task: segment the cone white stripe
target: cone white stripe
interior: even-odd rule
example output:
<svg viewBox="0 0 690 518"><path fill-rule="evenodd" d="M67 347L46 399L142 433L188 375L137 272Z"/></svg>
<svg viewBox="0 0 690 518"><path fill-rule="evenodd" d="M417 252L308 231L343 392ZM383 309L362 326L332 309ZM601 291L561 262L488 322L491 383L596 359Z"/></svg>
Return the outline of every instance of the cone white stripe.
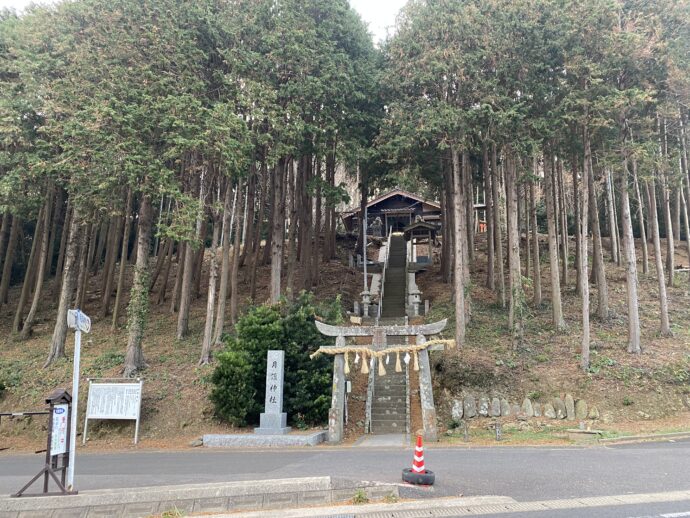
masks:
<svg viewBox="0 0 690 518"><path fill-rule="evenodd" d="M424 456L419 456L415 455L414 458L415 461L418 462L423 462L424 458Z"/></svg>
<svg viewBox="0 0 690 518"><path fill-rule="evenodd" d="M423 447L415 447L415 451L418 452L423 452Z"/></svg>
<svg viewBox="0 0 690 518"><path fill-rule="evenodd" d="M413 471L416 473L420 473L425 472L425 468L423 467L419 467L413 466Z"/></svg>

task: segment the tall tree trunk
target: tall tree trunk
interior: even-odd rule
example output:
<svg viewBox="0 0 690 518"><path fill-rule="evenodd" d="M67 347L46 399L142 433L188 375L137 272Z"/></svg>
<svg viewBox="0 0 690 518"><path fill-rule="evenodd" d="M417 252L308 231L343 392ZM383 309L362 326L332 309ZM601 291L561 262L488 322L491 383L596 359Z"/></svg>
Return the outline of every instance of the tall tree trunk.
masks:
<svg viewBox="0 0 690 518"><path fill-rule="evenodd" d="M120 243L120 238L122 230L123 218L117 215L111 223L111 233L106 251L107 257L103 273L104 277L101 305L100 317L105 318L109 312L113 289L115 268L117 263L117 258L121 248Z"/></svg>
<svg viewBox="0 0 690 518"><path fill-rule="evenodd" d="M53 203L53 197L54 190L52 186L48 188L44 209L44 219L42 227L40 254L38 258L38 270L35 279L35 286L33 298L31 306L20 333L20 339L25 340L30 336L31 331L36 315L41 298L42 288L44 283L45 273L50 241L50 234L51 210Z"/></svg>
<svg viewBox="0 0 690 518"><path fill-rule="evenodd" d="M604 171L606 182L607 211L608 221L608 225L610 244L611 261L620 264L620 259L618 256L619 246L617 241L618 237L617 233L616 214L613 199L613 186L610 171L606 168Z"/></svg>
<svg viewBox="0 0 690 518"><path fill-rule="evenodd" d="M488 147L486 142L484 142L482 152L482 170L484 182L484 194L486 218L487 261L486 287L492 291L495 291L495 257L494 228L492 185L492 178L490 173Z"/></svg>
<svg viewBox="0 0 690 518"><path fill-rule="evenodd" d="M313 212L312 197L309 191L309 187L313 171L313 157L309 154L304 175L302 188L303 204L303 228L300 260L302 268L303 289L310 291L313 283L313 273L310 267L312 254L313 234Z"/></svg>
<svg viewBox="0 0 690 518"><path fill-rule="evenodd" d="M498 274L500 302L502 307L506 307L505 279L502 228L499 188L500 187L499 174L497 166L497 156L496 144L493 142L491 156L492 190L492 203L494 214L493 223L494 221L494 235L496 255L496 263L498 266Z"/></svg>
<svg viewBox="0 0 690 518"><path fill-rule="evenodd" d="M3 266L2 280L0 282L0 305L8 302L8 291L9 289L15 252L18 239L19 229L21 225L21 219L17 216L12 216L12 221L8 243Z"/></svg>
<svg viewBox="0 0 690 518"><path fill-rule="evenodd" d="M643 273L647 275L649 271L648 248L643 209L642 197L641 197L637 172L637 161L634 157L632 163L633 179L637 204L637 210L638 224L640 229L642 250L642 255Z"/></svg>
<svg viewBox="0 0 690 518"><path fill-rule="evenodd" d="M454 232L454 218L452 201L453 185L452 158L445 160L441 158L441 165L443 176L444 187L441 198L442 224L442 248L441 265L442 279L444 283L449 284L452 278L453 259L452 252L452 244Z"/></svg>
<svg viewBox="0 0 690 518"><path fill-rule="evenodd" d="M536 202L536 188L535 183L538 177L538 164L536 155L533 160L533 177L530 181L530 194L529 196L531 225L533 234L532 242L533 252L533 303L538 309L542 304L541 269L539 234L537 221Z"/></svg>
<svg viewBox="0 0 690 518"><path fill-rule="evenodd" d="M0 265L2 265L2 262L5 256L6 248L8 240L10 229L11 214L7 209L2 218L2 224L0 228Z"/></svg>
<svg viewBox="0 0 690 518"><path fill-rule="evenodd" d="M686 246L688 258L688 266L690 269L690 207L688 203L688 198L683 191L682 186L680 190L681 194L681 199L682 203L681 208L683 217L685 237L686 237ZM690 271L688 276L690 277Z"/></svg>
<svg viewBox="0 0 690 518"><path fill-rule="evenodd" d="M268 265L271 263L274 219L276 215L276 210L275 199L276 193L279 189L278 185L280 182L278 177L281 173L279 171L280 167L276 166L268 171L268 178L267 195L265 199L266 215L266 236L261 263L263 265Z"/></svg>
<svg viewBox="0 0 690 518"><path fill-rule="evenodd" d="M140 200L137 235L137 258L134 270L134 276L130 294L130 299L128 307L128 339L123 372L124 377L131 377L146 366L142 348L142 341L149 310L149 260L152 223L152 203L149 195L142 195Z"/></svg>
<svg viewBox="0 0 690 518"><path fill-rule="evenodd" d="M507 206L507 211L510 216L508 220L509 273L510 294L509 315L509 326L511 330L512 348L516 350L523 344L524 334L523 316L524 306L524 295L522 289L522 282L520 252L520 242L518 210L518 191L515 159L511 157L506 160L505 179Z"/></svg>
<svg viewBox="0 0 690 518"><path fill-rule="evenodd" d="M59 291L62 280L63 269L64 263L64 258L67 240L69 235L69 231L72 214L71 200L68 197L65 213L65 218L62 226L60 243L57 262L56 265L56 272L54 288L55 291Z"/></svg>
<svg viewBox="0 0 690 518"><path fill-rule="evenodd" d="M131 188L128 188L125 209L123 227L123 235L121 247L119 268L116 292L116 298L113 310L113 314L111 326L112 331L116 330L119 316L119 312L124 289L124 282L130 231L131 225L132 199L133 197Z"/></svg>
<svg viewBox="0 0 690 518"><path fill-rule="evenodd" d="M69 228L64 230L68 235L65 249L64 266L64 270L63 274L55 326L51 340L49 353L46 361L43 367L47 367L55 361L65 356L65 342L67 331L67 314L75 286L76 276L78 267L77 260L77 251L79 247L79 241L85 241L83 238L79 239L79 233L83 234L85 229L81 228L80 216L77 207L73 207Z"/></svg>
<svg viewBox="0 0 690 518"><path fill-rule="evenodd" d="M204 181L198 175L194 174L192 178L192 193L198 192L198 196L200 207L196 216L195 231L194 240L187 243L182 277L181 292L179 302L178 320L176 334L177 340L181 340L187 335L188 331L189 314L192 296L192 286L194 274L195 258L194 243L203 248L203 245L200 241L203 223L202 218L204 211L203 205L204 195Z"/></svg>
<svg viewBox="0 0 690 518"><path fill-rule="evenodd" d="M561 275L563 286L568 286L569 282L569 270L568 265L569 261L568 242L568 225L563 172L563 161L559 158L557 162L557 183L558 189L556 194L558 202L557 204L560 210L561 234L560 233L561 242L560 246L562 257L561 265L562 269Z"/></svg>
<svg viewBox="0 0 690 518"><path fill-rule="evenodd" d="M208 224L206 210L204 207L202 215L202 220L201 231L197 242L200 243L199 249L194 256L194 265L192 279L192 300L196 300L200 296L201 282L203 274L203 268L206 246L205 246L208 229Z"/></svg>
<svg viewBox="0 0 690 518"><path fill-rule="evenodd" d="M248 187L246 191L244 217L243 236L244 246L241 251L240 261L239 266L244 266L248 253L253 253L255 247L260 245L254 241L254 229L255 211L257 188L257 173L255 164L251 164L250 169L248 183ZM261 215L261 209L259 208L258 214Z"/></svg>
<svg viewBox="0 0 690 518"><path fill-rule="evenodd" d="M165 264L164 266L162 279L156 297L156 304L159 305L164 302L167 289L167 286L173 258L174 240L168 237L165 252L166 257L164 260Z"/></svg>
<svg viewBox="0 0 690 518"><path fill-rule="evenodd" d="M231 289L230 312L230 322L233 326L237 323L238 305L238 299L239 295L238 288L239 252L240 235L243 223L243 218L240 217L240 211L238 211L235 223L235 242L232 248L233 254L230 283ZM240 181L238 188L240 193L244 188L244 182Z"/></svg>
<svg viewBox="0 0 690 518"><path fill-rule="evenodd" d="M573 168L573 190L575 195L576 217L576 233L579 237L578 263L578 283L582 304L582 323L583 331L581 345L581 367L586 373L590 366L590 302L588 268L588 229L589 209L588 196L584 195L578 196L576 167ZM582 186L588 186L592 175L591 166L591 151L588 128L585 124L583 133L584 147L583 173Z"/></svg>
<svg viewBox="0 0 690 518"><path fill-rule="evenodd" d="M589 171L588 180L588 199L593 248L593 275L597 288L598 305L597 308L597 317L601 320L606 320L609 316L608 290L604 264L602 240L598 206L594 180L594 173L591 156L590 143L588 138L585 143L586 148L585 155L589 161L586 165ZM588 277L587 272L583 270L583 276Z"/></svg>
<svg viewBox="0 0 690 518"><path fill-rule="evenodd" d="M675 260L675 247L672 224L670 197L668 182L664 175L662 178L662 193L666 232L666 252L667 284L670 288L674 286Z"/></svg>
<svg viewBox="0 0 690 518"><path fill-rule="evenodd" d="M453 165L453 200L454 222L454 248L453 252L454 262L454 270L455 316L456 330L455 334L457 347L459 348L465 346L466 318L465 310L464 281L464 269L463 260L464 256L461 247L461 243L463 239L463 229L460 221L464 218L461 192L462 186L462 175L460 159L460 153L456 147L452 145L451 150Z"/></svg>
<svg viewBox="0 0 690 518"><path fill-rule="evenodd" d="M250 300L256 301L257 279L257 273L259 265L259 260L261 253L261 239L263 224L263 216L265 208L268 203L268 177L269 173L266 164L262 163L260 168L261 176L261 192L256 209L256 217L257 221L254 225L254 236L252 237L254 244L254 248L251 255L250 272ZM250 218L252 213L250 212Z"/></svg>
<svg viewBox="0 0 690 518"><path fill-rule="evenodd" d="M233 183L228 180L224 200L222 234L221 238L222 242L222 259L219 292L218 295L218 304L215 323L215 331L213 339L213 344L220 344L222 340L228 293L229 289L231 241L233 230L234 216L238 205L238 199L239 189L237 185L233 190ZM240 236L238 235L235 240L235 246L239 246L240 242Z"/></svg>
<svg viewBox="0 0 690 518"><path fill-rule="evenodd" d="M649 199L651 200L650 213L656 270L659 289L660 317L660 334L663 336L671 336L671 332L668 311L668 302L664 274L664 267L662 257L659 232L658 215L658 211L656 203L656 191L654 178L645 182L645 186L649 192Z"/></svg>
<svg viewBox="0 0 690 518"><path fill-rule="evenodd" d="M555 191L554 178L556 172L553 170L551 157L545 155L544 160L545 194L547 214L550 263L551 287L552 317L553 324L557 331L561 332L565 330L566 326L563 315L561 297L558 244L557 238L556 223Z"/></svg>
<svg viewBox="0 0 690 518"><path fill-rule="evenodd" d="M469 153L465 152L463 156L463 193L464 191L466 217L464 219L467 237L465 241L467 245L467 250L466 254L468 259L466 269L470 268L468 263L474 259L475 224L474 223L474 197L472 175L471 165L469 159Z"/></svg>
<svg viewBox="0 0 690 518"><path fill-rule="evenodd" d="M529 201L529 187L525 180L522 183L522 193L521 197L524 208L524 215L523 217L525 233L525 237L526 237L524 246L525 262L525 271L524 276L528 278L531 276L531 261L532 263L531 254L531 221ZM520 235L520 241L521 239L521 233Z"/></svg>
<svg viewBox="0 0 690 518"><path fill-rule="evenodd" d="M46 209L44 204L40 210L36 225L30 253L22 287L13 322L12 329L13 333L19 333L21 328L23 313L30 294L31 287L35 276L35 272L38 267L38 256L37 258L38 243L42 241L42 237L44 233L44 216Z"/></svg>
<svg viewBox="0 0 690 518"><path fill-rule="evenodd" d="M184 276L184 266L186 259L187 251L189 247L189 242L179 242L178 244L177 265L175 283L173 289L170 310L173 314L179 310L179 303L181 295L183 278Z"/></svg>
<svg viewBox="0 0 690 518"><path fill-rule="evenodd" d="M46 260L45 276L48 277L52 272L52 267L55 251L55 246L58 224L62 222L64 207L64 193L63 189L58 187L56 190L54 216L53 214L50 233L50 238Z"/></svg>
<svg viewBox="0 0 690 518"><path fill-rule="evenodd" d="M87 284L88 274L88 252L95 236L93 232L93 225L89 224L86 229L86 233L82 233L79 249L79 261L77 285L75 296L74 304L76 308L83 309Z"/></svg>
<svg viewBox="0 0 690 518"><path fill-rule="evenodd" d="M112 219L104 218L99 226L95 231L94 235L97 239L91 239L88 257L88 262L89 268L95 276L101 264L106 242L111 243L113 230L112 227Z"/></svg>
<svg viewBox="0 0 690 518"><path fill-rule="evenodd" d="M289 301L294 299L295 283L295 276L297 261L297 203L296 198L297 192L295 184L295 161L291 159L288 168L287 193L287 197L290 203L289 210L289 225L287 242L288 244L287 285L286 289Z"/></svg>
<svg viewBox="0 0 690 518"><path fill-rule="evenodd" d="M214 342L213 330L215 303L216 305L216 294L218 271L218 255L219 251L218 236L218 232L214 232L213 234L209 272L209 279L207 297L207 305L201 356L199 362L200 366L210 363L211 359L211 349Z"/></svg>
<svg viewBox="0 0 690 518"><path fill-rule="evenodd" d="M572 168L573 202L573 207L575 226L575 255L576 277L576 287L578 295L582 297L582 285L581 278L583 274L581 269L582 263L580 255L582 247L582 233L579 229L582 225L580 214L581 209L580 194L578 176L578 161L574 155L571 166ZM587 185L583 179L582 185ZM587 270L584 271L586 276ZM584 167L583 172L584 175Z"/></svg>
<svg viewBox="0 0 690 518"><path fill-rule="evenodd" d="M636 256L632 228L628 190L628 151L624 147L622 151L623 174L621 176L621 197L623 232L623 239L625 259L628 315L628 352L637 354L641 354L640 335L640 328L637 286L638 281L637 276ZM625 136L623 136L623 146L626 145Z"/></svg>
<svg viewBox="0 0 690 518"><path fill-rule="evenodd" d="M270 300L273 305L279 302L281 294L281 280L283 256L284 240L283 232L284 228L283 205L284 198L283 191L284 169L287 163L287 159L281 159L274 172L272 210L271 231L272 235L271 244L271 269Z"/></svg>
<svg viewBox="0 0 690 518"><path fill-rule="evenodd" d="M690 218L690 169L688 166L688 158L686 130L686 117L681 111L679 106L679 118L680 150L680 159L681 175L685 182L685 193L684 193L686 209L686 212ZM686 226L686 243L688 250L688 268L690 268L690 233ZM690 284L690 272L687 277Z"/></svg>
<svg viewBox="0 0 690 518"><path fill-rule="evenodd" d="M320 281L320 263L319 259L321 252L322 218L322 186L321 159L317 155L316 160L316 178L317 180L315 192L315 206L313 232L314 238L312 267L313 275L313 286L318 286ZM280 226L284 226L282 220Z"/></svg>

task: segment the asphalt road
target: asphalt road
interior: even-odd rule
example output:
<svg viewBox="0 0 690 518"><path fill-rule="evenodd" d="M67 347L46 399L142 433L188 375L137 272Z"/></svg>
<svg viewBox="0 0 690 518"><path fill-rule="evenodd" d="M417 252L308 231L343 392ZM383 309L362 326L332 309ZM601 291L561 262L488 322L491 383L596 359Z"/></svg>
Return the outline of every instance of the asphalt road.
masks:
<svg viewBox="0 0 690 518"><path fill-rule="evenodd" d="M460 496L501 495L524 501L669 491L690 489L690 440L607 447L569 448L425 448L426 467L436 472L436 483L427 496ZM77 457L75 482L79 490L147 486L327 475L364 480L399 482L402 468L410 466L412 458L412 449L318 448L311 449L236 451L200 448L187 451L134 452L103 454L80 453ZM0 494L8 494L17 490L41 468L44 455L0 455Z"/></svg>

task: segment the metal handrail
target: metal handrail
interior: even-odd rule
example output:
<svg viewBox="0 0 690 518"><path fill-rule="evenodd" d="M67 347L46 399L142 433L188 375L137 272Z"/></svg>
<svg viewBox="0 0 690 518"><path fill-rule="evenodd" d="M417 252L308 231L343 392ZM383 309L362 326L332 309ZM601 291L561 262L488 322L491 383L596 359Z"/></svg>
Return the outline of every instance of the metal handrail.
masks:
<svg viewBox="0 0 690 518"><path fill-rule="evenodd" d="M381 316L385 286L385 282L386 272L388 265L391 247L392 227L391 225L387 239L386 249L386 253L384 261L383 270L382 268L381 287L379 297L379 302L377 311L377 315L376 324L378 325Z"/></svg>

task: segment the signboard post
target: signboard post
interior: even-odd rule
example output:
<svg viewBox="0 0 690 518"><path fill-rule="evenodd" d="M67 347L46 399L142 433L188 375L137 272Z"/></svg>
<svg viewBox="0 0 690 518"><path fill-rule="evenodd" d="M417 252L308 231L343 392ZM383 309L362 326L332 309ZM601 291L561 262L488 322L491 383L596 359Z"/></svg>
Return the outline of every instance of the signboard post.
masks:
<svg viewBox="0 0 690 518"><path fill-rule="evenodd" d="M45 462L43 468L21 489L11 497L54 495L68 495L78 493L65 486L65 481L69 466L69 455L74 449L69 425L70 416L74 414L71 407L72 397L65 389L57 389L46 397L46 402L49 406L48 411L48 431ZM35 494L24 494L28 488L42 478L42 492ZM58 488L59 492L49 492L49 483L52 478Z"/></svg>
<svg viewBox="0 0 690 518"><path fill-rule="evenodd" d="M89 379L89 387L83 437L84 445L87 439L88 419L102 419L135 420L135 429L134 444L138 443L141 403L143 388L143 380L139 379L135 382L119 382L115 379L109 379L93 380Z"/></svg>
<svg viewBox="0 0 690 518"><path fill-rule="evenodd" d="M76 438L77 432L78 396L79 385L80 365L81 332L89 333L91 326L90 318L78 309L74 310L68 310L67 319L68 327L75 330L75 343L73 373L72 399L73 410L71 416L71 437ZM74 469L76 458L76 447L72 447L69 453L69 459L67 477L67 486L69 490L74 490ZM74 442L76 446L76 439Z"/></svg>

